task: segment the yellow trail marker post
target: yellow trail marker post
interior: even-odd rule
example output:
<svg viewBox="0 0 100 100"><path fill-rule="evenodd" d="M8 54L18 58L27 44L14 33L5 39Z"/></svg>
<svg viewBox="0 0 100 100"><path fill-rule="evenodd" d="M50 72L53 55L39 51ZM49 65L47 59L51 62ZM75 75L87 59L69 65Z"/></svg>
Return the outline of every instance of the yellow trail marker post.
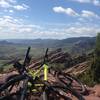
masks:
<svg viewBox="0 0 100 100"><path fill-rule="evenodd" d="M44 69L44 80L47 81L48 79L48 66L45 64L43 65Z"/></svg>

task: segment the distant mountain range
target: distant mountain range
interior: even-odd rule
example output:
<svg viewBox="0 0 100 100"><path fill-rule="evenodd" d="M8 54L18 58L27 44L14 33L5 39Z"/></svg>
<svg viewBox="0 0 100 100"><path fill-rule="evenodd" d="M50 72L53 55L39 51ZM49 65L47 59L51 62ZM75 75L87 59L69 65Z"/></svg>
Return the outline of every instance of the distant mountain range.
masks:
<svg viewBox="0 0 100 100"><path fill-rule="evenodd" d="M30 45L36 47L42 47L40 46L45 47L61 47L69 45L75 45L83 47L88 45L92 45L91 46L95 44L96 37L75 37L71 38L59 40L57 39L32 39L34 40L30 39L31 40L23 39L12 39L0 40L0 44L6 44L4 45L8 44L6 45L12 44L17 45L15 44L20 45Z"/></svg>
<svg viewBox="0 0 100 100"><path fill-rule="evenodd" d="M11 58L17 55L17 56L24 55L25 52L27 47L30 46L35 50L32 51L38 52L34 54L38 55L38 54L40 55L44 53L43 48L55 48L53 49L57 48L61 48L65 51L67 51L73 55L76 54L81 54L83 52L89 52L93 50L95 46L95 43L96 37L76 37L78 38L74 37L76 38L61 39L63 40L53 39L32 39L34 40L30 39L32 40L22 39L12 39L0 40L0 59L4 58L5 59Z"/></svg>

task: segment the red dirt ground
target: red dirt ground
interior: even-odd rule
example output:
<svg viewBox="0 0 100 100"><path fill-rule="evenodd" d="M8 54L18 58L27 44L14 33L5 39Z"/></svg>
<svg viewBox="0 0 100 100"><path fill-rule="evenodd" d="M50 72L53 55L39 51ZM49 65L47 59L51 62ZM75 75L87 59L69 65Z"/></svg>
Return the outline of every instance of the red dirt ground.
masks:
<svg viewBox="0 0 100 100"><path fill-rule="evenodd" d="M100 84L96 85L94 87L90 87L86 86L87 89L89 93L89 95L85 96L84 95L85 100L100 100ZM6 77L12 75L12 74L16 74L18 73L14 71L14 72L6 74L0 74L0 83L4 82ZM52 77L50 81L55 81L54 77ZM50 75L50 77L51 77L51 76Z"/></svg>

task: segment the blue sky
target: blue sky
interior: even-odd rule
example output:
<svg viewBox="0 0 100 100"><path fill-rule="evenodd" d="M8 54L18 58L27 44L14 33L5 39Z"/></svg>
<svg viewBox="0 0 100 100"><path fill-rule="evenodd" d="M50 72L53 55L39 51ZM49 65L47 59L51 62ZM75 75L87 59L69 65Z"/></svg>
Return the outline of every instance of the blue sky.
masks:
<svg viewBox="0 0 100 100"><path fill-rule="evenodd" d="M33 39L40 38L45 39L49 38L56 39L60 39L72 37L87 36L96 36L97 33L100 32L100 0L0 0L0 39Z"/></svg>

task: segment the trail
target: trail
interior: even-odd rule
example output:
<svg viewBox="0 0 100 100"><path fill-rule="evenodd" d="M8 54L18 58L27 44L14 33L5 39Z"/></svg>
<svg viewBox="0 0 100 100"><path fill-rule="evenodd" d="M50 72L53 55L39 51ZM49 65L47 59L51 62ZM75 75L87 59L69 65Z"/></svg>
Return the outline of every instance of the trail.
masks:
<svg viewBox="0 0 100 100"><path fill-rule="evenodd" d="M93 87L86 86L88 93L87 95L83 95L85 99L86 100L100 100L100 84L98 84ZM80 74L81 74L88 69L87 63L89 62L86 61L81 63L80 63L66 70L65 71L65 72L70 73L75 75ZM13 72L2 74L0 74L0 83L1 83L5 82L5 79L9 76L13 74L19 74L15 71L11 71ZM48 76L50 82L56 82L56 80L53 76L49 74L49 78Z"/></svg>

